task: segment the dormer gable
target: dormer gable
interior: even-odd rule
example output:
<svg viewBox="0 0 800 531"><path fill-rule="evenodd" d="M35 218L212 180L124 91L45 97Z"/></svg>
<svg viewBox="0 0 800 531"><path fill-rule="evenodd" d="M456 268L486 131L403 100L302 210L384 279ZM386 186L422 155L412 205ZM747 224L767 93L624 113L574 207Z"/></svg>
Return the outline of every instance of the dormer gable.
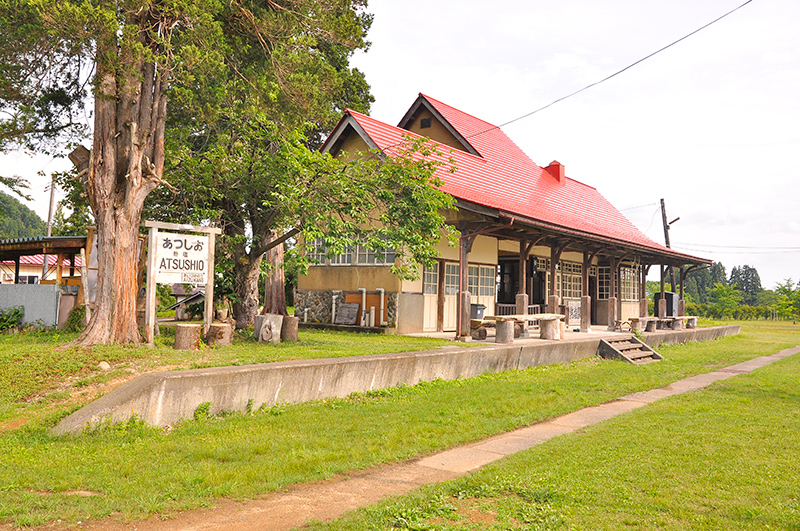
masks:
<svg viewBox="0 0 800 531"><path fill-rule="evenodd" d="M480 154L455 127L446 120L421 93L399 123L398 127L417 134L453 148L480 157Z"/></svg>
<svg viewBox="0 0 800 531"><path fill-rule="evenodd" d="M324 153L329 153L332 157L336 157L345 152L349 158L355 157L356 153L379 149L377 145L352 115L348 109L342 118L325 141L320 149Z"/></svg>

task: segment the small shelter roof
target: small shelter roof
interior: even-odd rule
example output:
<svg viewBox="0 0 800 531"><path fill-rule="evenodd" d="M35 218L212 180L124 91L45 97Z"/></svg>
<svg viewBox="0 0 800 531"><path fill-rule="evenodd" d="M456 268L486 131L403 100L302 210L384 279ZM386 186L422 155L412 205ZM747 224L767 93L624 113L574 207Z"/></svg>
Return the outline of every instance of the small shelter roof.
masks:
<svg viewBox="0 0 800 531"><path fill-rule="evenodd" d="M80 250L86 246L87 236L64 236L46 237L42 237L10 239L0 241L0 261L15 260L20 259L24 256L30 256L46 254L51 255L65 254L66 255L75 255L80 254ZM39 260L39 266L43 262Z"/></svg>

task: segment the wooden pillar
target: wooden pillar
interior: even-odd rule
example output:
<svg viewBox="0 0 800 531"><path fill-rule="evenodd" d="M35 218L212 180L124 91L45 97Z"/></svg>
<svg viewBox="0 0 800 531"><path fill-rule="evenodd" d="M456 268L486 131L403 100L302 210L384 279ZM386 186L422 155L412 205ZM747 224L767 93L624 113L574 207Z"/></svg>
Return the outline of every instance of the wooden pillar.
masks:
<svg viewBox="0 0 800 531"><path fill-rule="evenodd" d="M459 292L457 302L458 313L457 322L457 336L461 337L469 335L470 319L470 294L468 290L468 255L471 249L475 236L468 236L468 232L466 228L462 228L459 243Z"/></svg>
<svg viewBox="0 0 800 531"><path fill-rule="evenodd" d="M438 270L437 285L437 331L442 333L443 329L444 318L445 298L445 262L439 259L437 266Z"/></svg>
<svg viewBox="0 0 800 531"><path fill-rule="evenodd" d="M560 298L557 293L557 281L556 270L558 262L560 258L560 253L556 244L556 246L551 247L550 280L550 284L548 306L548 313L558 313L558 307L560 303Z"/></svg>
<svg viewBox="0 0 800 531"><path fill-rule="evenodd" d="M15 258L15 278L14 283L19 285L20 281L19 277L20 275L20 257L18 256L16 257Z"/></svg>
<svg viewBox="0 0 800 531"><path fill-rule="evenodd" d="M63 270L62 272L64 258L64 254L60 252L57 256L57 285L63 285Z"/></svg>
<svg viewBox="0 0 800 531"><path fill-rule="evenodd" d="M655 309L656 313L659 318L665 318L667 313L667 306L665 294L665 266L660 264L660 269L661 277L660 281L661 295L658 304L657 308Z"/></svg>
<svg viewBox="0 0 800 531"><path fill-rule="evenodd" d="M618 281L617 280L618 265L615 257L610 257L610 264L609 295L607 312L608 318L608 330L612 331L615 330L616 324L618 317L617 290Z"/></svg>
<svg viewBox="0 0 800 531"><path fill-rule="evenodd" d="M678 312L678 316L684 316L685 314L684 286L687 272L685 267L681 266L679 270L679 293Z"/></svg>
<svg viewBox="0 0 800 531"><path fill-rule="evenodd" d="M588 251L583 254L582 280L581 303L581 317L580 328L581 332L589 332L591 323L591 296L589 292L589 272L594 254L590 254Z"/></svg>
<svg viewBox="0 0 800 531"><path fill-rule="evenodd" d="M531 247L528 244L527 240L524 239L520 241L520 250L518 266L518 291L515 298L515 314L528 314L529 299L527 285L527 271L528 255Z"/></svg>

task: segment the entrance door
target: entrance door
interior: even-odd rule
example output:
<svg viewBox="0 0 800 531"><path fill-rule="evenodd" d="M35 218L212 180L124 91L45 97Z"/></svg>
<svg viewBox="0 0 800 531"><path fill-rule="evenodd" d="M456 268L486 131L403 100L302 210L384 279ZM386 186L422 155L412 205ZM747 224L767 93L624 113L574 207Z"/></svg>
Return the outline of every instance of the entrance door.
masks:
<svg viewBox="0 0 800 531"><path fill-rule="evenodd" d="M423 331L437 331L438 301L438 265L432 269L425 267L423 273L423 292L424 304Z"/></svg>
<svg viewBox="0 0 800 531"><path fill-rule="evenodd" d="M444 331L455 331L457 326L457 304L460 268L458 263L445 263L444 300L443 325Z"/></svg>

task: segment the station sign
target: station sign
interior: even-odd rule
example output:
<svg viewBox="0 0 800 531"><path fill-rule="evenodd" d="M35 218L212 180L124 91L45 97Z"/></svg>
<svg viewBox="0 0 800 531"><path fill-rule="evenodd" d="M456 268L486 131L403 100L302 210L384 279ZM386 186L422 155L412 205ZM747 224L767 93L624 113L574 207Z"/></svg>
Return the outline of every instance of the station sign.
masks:
<svg viewBox="0 0 800 531"><path fill-rule="evenodd" d="M160 284L189 284L204 285L208 283L209 260L209 235L192 235L163 232L157 232L155 269L156 273L156 282Z"/></svg>

